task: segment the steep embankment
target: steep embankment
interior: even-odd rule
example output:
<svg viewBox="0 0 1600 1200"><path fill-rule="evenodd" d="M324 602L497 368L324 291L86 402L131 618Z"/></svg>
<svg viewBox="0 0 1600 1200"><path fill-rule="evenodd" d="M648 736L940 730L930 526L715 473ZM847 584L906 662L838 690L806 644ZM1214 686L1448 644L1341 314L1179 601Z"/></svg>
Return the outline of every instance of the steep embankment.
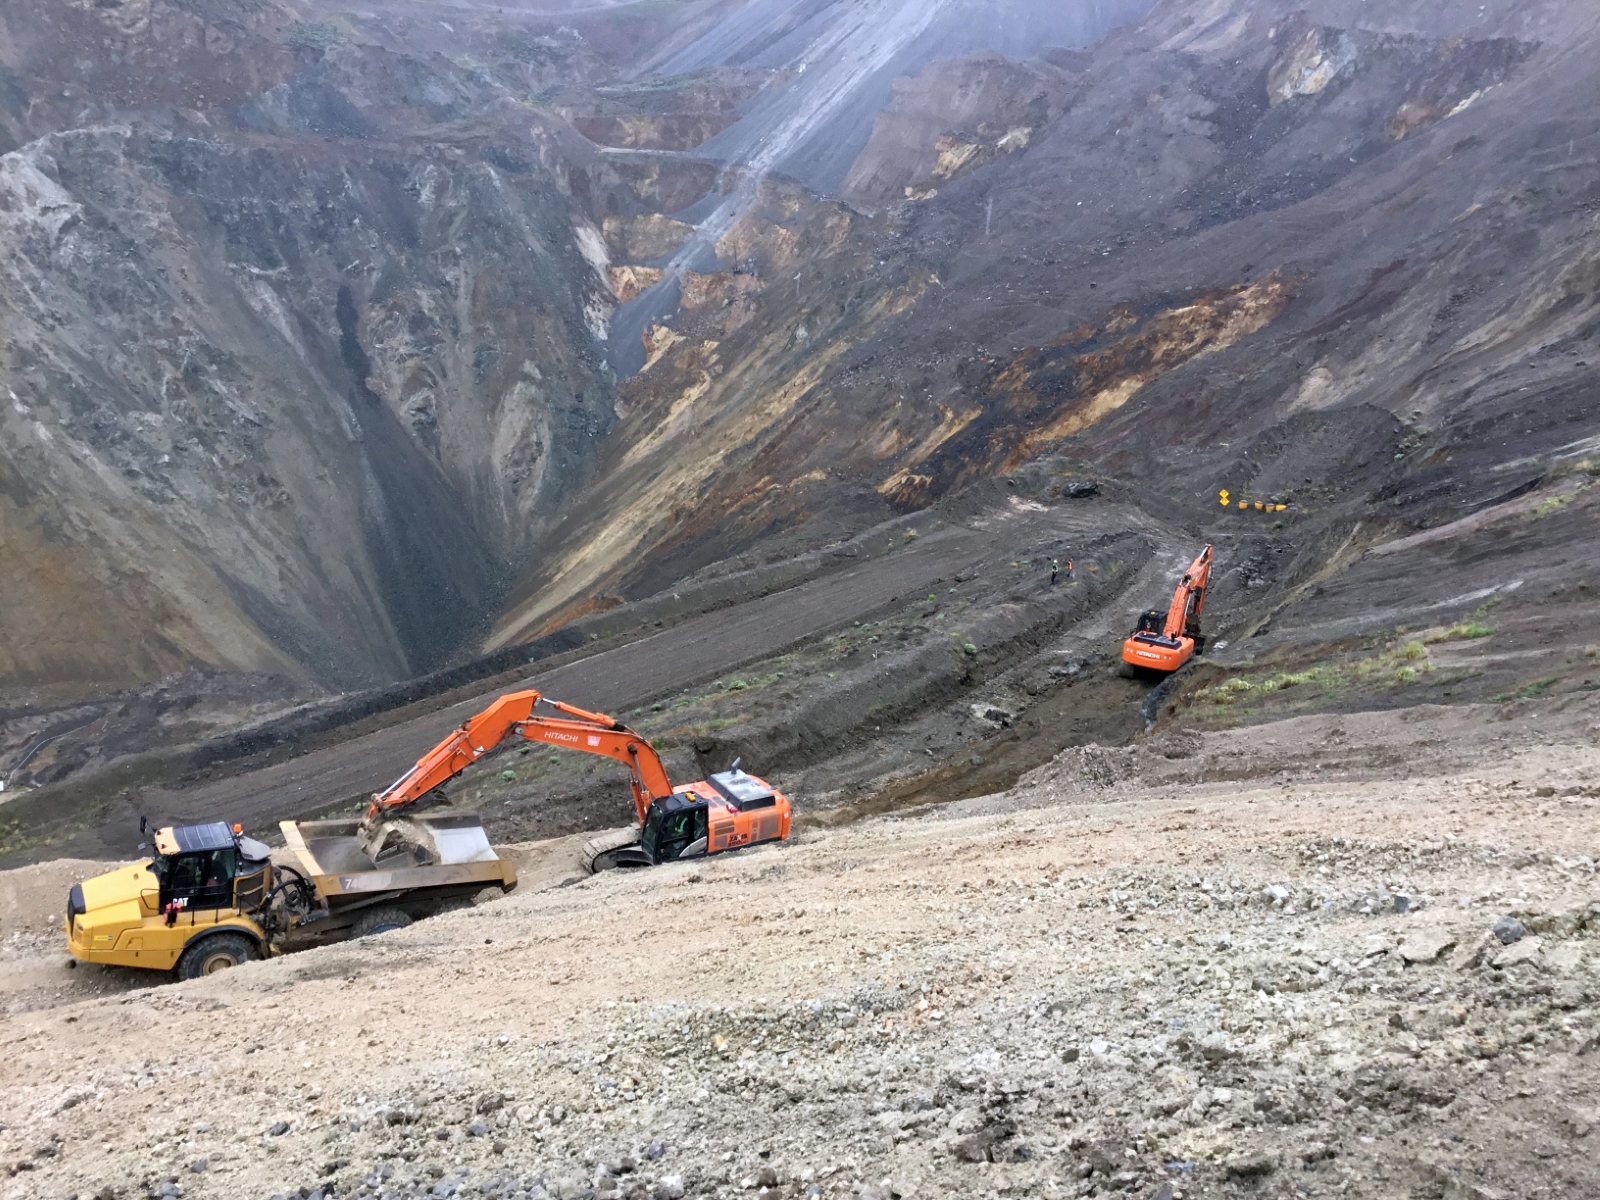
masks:
<svg viewBox="0 0 1600 1200"><path fill-rule="evenodd" d="M1421 724L1301 722L1191 740L1177 762L1146 754L1083 778L1075 753L1021 788L938 817L914 816L802 836L791 846L560 886L562 845L520 848L527 890L377 938L244 967L198 982L135 991L127 973L62 967L30 867L4 920L9 1045L0 1072L7 1116L0 1151L13 1173L0 1195L159 1193L173 1179L187 1197L488 1195L509 1198L842 1197L1349 1194L1367 1197L1588 1195L1600 1184L1590 1144L1600 1131L1594 1057L1600 996L1600 896L1595 869L1597 755L1584 731L1597 713L1588 698L1552 714L1459 711ZM1361 779L1318 770L1292 748L1338 734L1350 755L1391 764ZM1200 782L1207 772L1281 763L1294 777L1250 786Z"/></svg>
<svg viewBox="0 0 1600 1200"><path fill-rule="evenodd" d="M436 666L486 622L544 524L588 473L611 416L610 380L595 349L609 298L594 214L577 197L558 143L590 153L559 120L553 129L522 101L551 82L513 52L536 41L541 25L508 21L478 68L448 56L401 17L362 24L289 4L128 4L12 5L0 34L5 153L0 159L3 300L0 532L6 567L0 582L0 681L67 689L143 682L192 664L298 675L340 685L404 677ZM581 37L541 47L543 69L570 80L596 69L596 55ZM618 176L597 170L594 182L649 205Z"/></svg>
<svg viewBox="0 0 1600 1200"><path fill-rule="evenodd" d="M1585 466L1594 415L1595 257L1593 14L1572 5L1295 5L1256 0L1207 7L1171 0L1086 52L1051 51L1026 64L985 56L936 63L901 81L844 181L857 208L821 202L788 185L770 184L715 242L716 256L679 275L677 313L646 327L647 363L622 389L621 418L585 502L548 535L489 643L524 637L605 596L643 595L730 550L838 534L1055 451L1137 485L1152 508L1219 535L1226 527L1216 496L1294 503L1295 518L1261 534L1295 544L1283 580L1307 581L1394 534L1450 521ZM1297 594L1269 587L1262 615ZM655 286L666 259L654 259L637 282Z"/></svg>

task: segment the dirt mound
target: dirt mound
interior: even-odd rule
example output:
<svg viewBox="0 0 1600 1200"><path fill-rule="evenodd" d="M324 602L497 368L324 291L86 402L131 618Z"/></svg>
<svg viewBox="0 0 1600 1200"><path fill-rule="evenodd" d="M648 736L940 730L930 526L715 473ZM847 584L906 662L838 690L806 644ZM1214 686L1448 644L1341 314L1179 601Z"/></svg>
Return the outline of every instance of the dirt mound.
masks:
<svg viewBox="0 0 1600 1200"><path fill-rule="evenodd" d="M114 869L120 863L79 859L56 859L0 872L0 937L20 933L49 935L58 933L64 917L68 890L83 879Z"/></svg>

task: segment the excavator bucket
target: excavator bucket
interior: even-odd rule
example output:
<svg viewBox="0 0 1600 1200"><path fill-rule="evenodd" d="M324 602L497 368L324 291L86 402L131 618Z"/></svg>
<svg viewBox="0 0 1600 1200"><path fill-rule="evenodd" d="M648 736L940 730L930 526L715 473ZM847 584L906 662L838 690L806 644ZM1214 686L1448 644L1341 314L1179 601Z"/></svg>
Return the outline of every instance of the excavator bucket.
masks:
<svg viewBox="0 0 1600 1200"><path fill-rule="evenodd" d="M362 850L376 867L403 866L441 866L494 860L496 856L480 821L470 814L426 819L396 818L378 822L363 828L357 834Z"/></svg>

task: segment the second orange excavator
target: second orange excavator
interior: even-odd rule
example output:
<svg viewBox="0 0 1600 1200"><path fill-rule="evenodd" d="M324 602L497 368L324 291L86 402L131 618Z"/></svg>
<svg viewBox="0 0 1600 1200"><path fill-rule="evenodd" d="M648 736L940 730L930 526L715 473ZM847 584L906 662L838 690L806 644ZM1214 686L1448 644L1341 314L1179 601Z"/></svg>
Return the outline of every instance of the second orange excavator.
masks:
<svg viewBox="0 0 1600 1200"><path fill-rule="evenodd" d="M1178 670L1205 646L1200 624L1212 562L1212 546L1208 544L1181 578L1168 611L1150 610L1141 615L1136 630L1123 643L1122 660L1131 667L1166 673Z"/></svg>
<svg viewBox="0 0 1600 1200"><path fill-rule="evenodd" d="M613 758L629 768L637 828L625 837L590 842L582 865L589 870L652 865L713 854L788 837L792 812L787 796L764 781L739 769L738 761L727 771L710 774L706 780L673 787L660 757L649 741L613 718L549 699L534 689L503 695L444 739L387 789L374 795L361 824L361 837L370 855L379 862L418 837L411 824L390 819L514 738ZM562 717L534 715L540 703L558 711Z"/></svg>

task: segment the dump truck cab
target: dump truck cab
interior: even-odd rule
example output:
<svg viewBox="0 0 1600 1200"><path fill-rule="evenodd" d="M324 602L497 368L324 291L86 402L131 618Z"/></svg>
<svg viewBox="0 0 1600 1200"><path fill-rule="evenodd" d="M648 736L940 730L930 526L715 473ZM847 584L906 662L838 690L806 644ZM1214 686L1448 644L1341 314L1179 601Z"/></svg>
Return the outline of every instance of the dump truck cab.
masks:
<svg viewBox="0 0 1600 1200"><path fill-rule="evenodd" d="M443 814L404 821L405 830L388 827L371 855L357 835L357 820L283 821L284 846L276 863L268 846L223 823L165 827L153 833L154 857L85 881L70 889L65 929L70 954L85 962L173 971L184 980L285 951L399 928L494 887L505 893L517 886L514 864L496 854L476 816Z"/></svg>
<svg viewBox="0 0 1600 1200"><path fill-rule="evenodd" d="M268 935L252 914L260 908L270 888L272 868L267 847L220 822L162 828L153 835L154 857L82 882L70 889L66 920L69 952L81 961L162 970L177 969L182 976L205 974L264 954Z"/></svg>

